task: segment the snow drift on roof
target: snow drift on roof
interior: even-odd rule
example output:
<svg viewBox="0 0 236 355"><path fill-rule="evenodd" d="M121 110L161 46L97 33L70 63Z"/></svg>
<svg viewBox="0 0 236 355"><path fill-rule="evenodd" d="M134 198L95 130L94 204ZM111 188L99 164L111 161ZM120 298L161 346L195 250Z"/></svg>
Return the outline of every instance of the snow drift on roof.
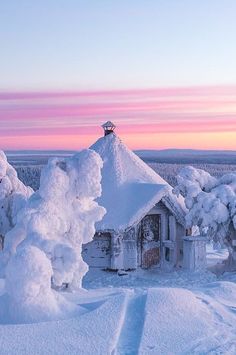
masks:
<svg viewBox="0 0 236 355"><path fill-rule="evenodd" d="M97 152L102 157L104 164L102 171L102 195L98 200L99 204L105 207L107 212L102 221L98 223L97 230L113 230L120 231L130 227L140 221L151 208L162 199L163 203L176 215L179 220L184 223L184 204L182 200L173 195L171 186L155 172L135 154L125 146L119 138L113 133L99 139L91 148Z"/></svg>

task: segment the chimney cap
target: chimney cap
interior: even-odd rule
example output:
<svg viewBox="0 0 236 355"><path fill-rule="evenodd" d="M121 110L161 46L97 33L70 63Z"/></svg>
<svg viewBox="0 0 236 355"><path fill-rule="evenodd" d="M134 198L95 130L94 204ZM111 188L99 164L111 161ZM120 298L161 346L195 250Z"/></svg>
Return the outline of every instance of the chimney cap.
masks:
<svg viewBox="0 0 236 355"><path fill-rule="evenodd" d="M102 126L105 130L107 128L111 128L115 129L116 128L115 124L114 124L110 121L105 122Z"/></svg>
<svg viewBox="0 0 236 355"><path fill-rule="evenodd" d="M104 134L105 136L111 133L113 133L114 129L116 128L115 124L114 124L110 121L105 122L102 126L102 127L104 130Z"/></svg>

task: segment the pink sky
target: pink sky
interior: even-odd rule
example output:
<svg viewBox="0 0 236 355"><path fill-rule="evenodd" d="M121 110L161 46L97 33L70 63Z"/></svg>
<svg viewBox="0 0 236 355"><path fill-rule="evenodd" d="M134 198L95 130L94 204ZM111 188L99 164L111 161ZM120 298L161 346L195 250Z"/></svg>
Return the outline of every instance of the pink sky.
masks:
<svg viewBox="0 0 236 355"><path fill-rule="evenodd" d="M112 120L117 126L116 131L129 147L134 149L141 148L145 149L182 148L215 149L236 149L236 86L205 86L203 87L168 88L130 90L63 92L0 92L0 125L1 149L79 149L87 147L102 135L101 124L108 120Z"/></svg>

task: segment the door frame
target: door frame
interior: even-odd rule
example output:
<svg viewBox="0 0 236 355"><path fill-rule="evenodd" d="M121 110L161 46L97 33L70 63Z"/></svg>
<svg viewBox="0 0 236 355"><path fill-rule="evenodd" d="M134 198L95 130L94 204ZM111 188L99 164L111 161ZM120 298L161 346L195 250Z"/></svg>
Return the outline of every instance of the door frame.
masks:
<svg viewBox="0 0 236 355"><path fill-rule="evenodd" d="M162 257L161 253L162 249L162 240L161 242L162 236L162 217L160 213L148 213L143 218L140 223L140 231L141 249L141 267L146 269L153 266L159 266L161 263L161 257ZM144 218L148 217L152 217L150 216L156 216L158 217L158 221L159 227L158 225L159 236L158 240L155 241L155 239L153 240L154 244L156 242L157 245L152 248L150 248L150 251L156 248L158 248L159 249L158 254L158 260L157 264L155 264L145 267L144 262L144 249L143 244L144 246L143 239L143 222ZM152 242L151 240L150 243Z"/></svg>
<svg viewBox="0 0 236 355"><path fill-rule="evenodd" d="M161 228L160 245L160 249L161 253L160 258L160 267L162 266L163 256L163 241L168 239L168 210L165 205L161 202L160 202L154 206L146 215L150 215L157 214L161 216ZM141 230L141 221L140 221L136 228L137 238L138 258L138 266L142 268L142 251Z"/></svg>

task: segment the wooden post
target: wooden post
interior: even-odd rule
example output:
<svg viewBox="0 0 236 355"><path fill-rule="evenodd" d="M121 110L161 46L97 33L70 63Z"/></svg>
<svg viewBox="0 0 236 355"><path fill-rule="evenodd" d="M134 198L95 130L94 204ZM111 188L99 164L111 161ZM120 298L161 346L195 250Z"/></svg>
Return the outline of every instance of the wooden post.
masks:
<svg viewBox="0 0 236 355"><path fill-rule="evenodd" d="M123 240L122 239L123 247L123 268L126 270L132 269L136 269L137 267L137 249L136 232L134 227L128 231L124 233Z"/></svg>
<svg viewBox="0 0 236 355"><path fill-rule="evenodd" d="M0 250L3 250L4 246L4 236L2 235L0 235Z"/></svg>
<svg viewBox="0 0 236 355"><path fill-rule="evenodd" d="M111 235L111 269L114 270L119 270L124 268L123 259L123 235L119 233L113 232Z"/></svg>
<svg viewBox="0 0 236 355"><path fill-rule="evenodd" d="M192 271L202 270L206 268L206 238L201 236L185 237L183 239L183 268L187 270Z"/></svg>

